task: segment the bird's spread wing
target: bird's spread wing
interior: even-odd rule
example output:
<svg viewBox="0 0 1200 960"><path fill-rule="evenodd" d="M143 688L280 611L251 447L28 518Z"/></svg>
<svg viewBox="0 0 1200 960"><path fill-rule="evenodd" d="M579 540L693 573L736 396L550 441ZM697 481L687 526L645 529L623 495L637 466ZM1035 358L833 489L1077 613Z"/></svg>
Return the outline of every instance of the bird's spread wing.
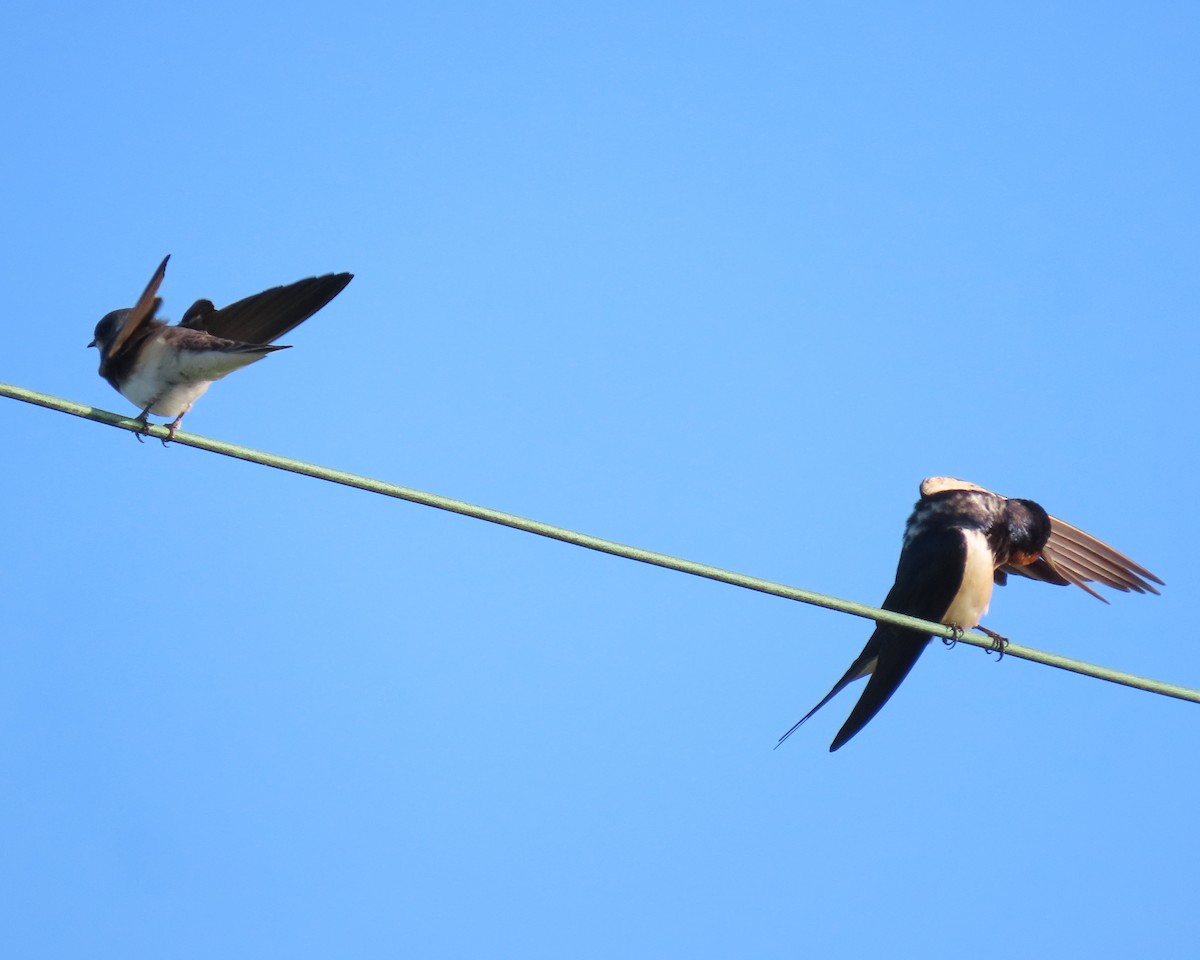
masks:
<svg viewBox="0 0 1200 960"><path fill-rule="evenodd" d="M1005 565L1002 571L1060 585L1074 584L1106 603L1106 599L1087 585L1091 582L1096 582L1122 592L1159 593L1153 583L1164 585L1160 578L1115 549L1065 521L1051 516L1051 534L1039 560L1027 566Z"/></svg>
<svg viewBox="0 0 1200 960"><path fill-rule="evenodd" d="M1159 593L1153 584L1164 585L1160 578L1112 547L1057 517L1050 516L1051 534L1039 558L1030 565L1004 565L996 571L996 582L1003 583L1009 573L1057 585L1074 584L1104 602L1109 602L1087 584L1096 582L1122 592ZM949 477L932 477L921 482L922 497L950 489L960 489L992 492L975 484Z"/></svg>
<svg viewBox="0 0 1200 960"><path fill-rule="evenodd" d="M136 304L127 313L120 329L102 358L99 373L106 377L119 358L124 347L129 343L131 338L145 322L154 316L162 301L157 296L157 292L165 275L165 269L170 255L166 255L160 264Z"/></svg>
<svg viewBox="0 0 1200 960"><path fill-rule="evenodd" d="M337 273L304 279L291 284L275 287L242 299L219 310L208 300L198 300L185 314L178 326L202 331L223 339L252 344L268 344L297 326L329 303L352 280L353 274Z"/></svg>

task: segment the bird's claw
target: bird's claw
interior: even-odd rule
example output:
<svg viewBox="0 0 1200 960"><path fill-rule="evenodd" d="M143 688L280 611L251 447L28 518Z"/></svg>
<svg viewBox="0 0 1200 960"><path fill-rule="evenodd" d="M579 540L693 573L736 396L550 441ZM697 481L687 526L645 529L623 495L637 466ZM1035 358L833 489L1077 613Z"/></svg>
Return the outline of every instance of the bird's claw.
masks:
<svg viewBox="0 0 1200 960"><path fill-rule="evenodd" d="M943 644L948 648L953 648L963 636L964 631L962 627L955 625L950 625L951 636L942 638Z"/></svg>
<svg viewBox="0 0 1200 960"><path fill-rule="evenodd" d="M176 431L182 420L183 416L182 414L169 424L166 425L168 432L168 438L161 440L164 446L175 439Z"/></svg>
<svg viewBox="0 0 1200 960"><path fill-rule="evenodd" d="M144 417L139 418L140 428L134 431L134 435L139 443L144 442L144 438L151 436L149 421ZM165 425L169 435L165 438L159 438L164 446L166 446L175 439L175 434L178 423L175 422Z"/></svg>
<svg viewBox="0 0 1200 960"><path fill-rule="evenodd" d="M987 628L978 625L974 628L991 638L992 642L986 649L987 653L997 652L997 662L1003 659L1006 648L1010 641L1005 637Z"/></svg>

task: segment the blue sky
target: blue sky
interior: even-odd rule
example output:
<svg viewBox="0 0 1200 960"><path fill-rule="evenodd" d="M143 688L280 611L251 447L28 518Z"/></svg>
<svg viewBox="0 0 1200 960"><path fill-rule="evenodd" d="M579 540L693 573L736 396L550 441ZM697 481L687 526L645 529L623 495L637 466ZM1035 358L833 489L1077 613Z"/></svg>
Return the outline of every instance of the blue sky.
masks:
<svg viewBox="0 0 1200 960"><path fill-rule="evenodd" d="M200 296L222 303L315 273L351 270L356 280L278 354L214 387L187 418L186 429L851 599L877 604L891 585L903 524L923 476L948 473L1027 498L1124 550L1168 581L1162 597L1116 596L1108 607L1077 591L1019 581L996 593L986 624L1021 643L1186 685L1200 685L1194 629L1197 435L1198 13L1178 4L425 4L57 7L17 3L0 32L0 79L8 93L1 165L8 330L0 380L129 413L83 348L103 312L133 302L163 254L173 254L162 292L172 319ZM1184 955L1194 949L1198 707L1017 661L933 645L877 720L836 756L826 750L858 692L845 692L775 752L775 739L830 688L870 633L864 621L276 472L2 400L5 587L0 705L0 923L14 956L851 957L898 951L932 957Z"/></svg>

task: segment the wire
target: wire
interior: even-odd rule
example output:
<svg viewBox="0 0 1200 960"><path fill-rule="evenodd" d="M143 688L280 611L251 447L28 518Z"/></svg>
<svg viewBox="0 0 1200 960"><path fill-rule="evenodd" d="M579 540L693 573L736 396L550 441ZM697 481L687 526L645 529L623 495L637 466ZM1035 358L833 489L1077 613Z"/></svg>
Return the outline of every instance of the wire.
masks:
<svg viewBox="0 0 1200 960"><path fill-rule="evenodd" d="M807 590L604 539L454 499L185 432L176 432L174 442L198 449L419 504L508 527L585 548L876 621L888 623L983 648L994 648L993 638L974 632L960 633L944 625ZM1154 680L1011 643L1004 648L1004 654L1103 680L1183 700L1200 703L1200 690ZM0 395L133 432L143 430L142 421L0 382ZM149 425L150 436L165 440L169 435L165 426Z"/></svg>

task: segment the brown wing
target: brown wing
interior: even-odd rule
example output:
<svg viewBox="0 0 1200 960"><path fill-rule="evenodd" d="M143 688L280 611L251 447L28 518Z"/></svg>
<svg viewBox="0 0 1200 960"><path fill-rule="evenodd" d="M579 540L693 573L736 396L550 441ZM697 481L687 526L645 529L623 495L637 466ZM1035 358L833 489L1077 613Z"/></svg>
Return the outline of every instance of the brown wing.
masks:
<svg viewBox="0 0 1200 960"><path fill-rule="evenodd" d="M275 287L245 298L217 311L209 300L199 300L186 312L179 326L200 330L224 339L251 344L269 344L310 317L331 301L354 277L348 272L308 278L288 285Z"/></svg>
<svg viewBox="0 0 1200 960"><path fill-rule="evenodd" d="M1060 585L1074 584L1099 599L1105 599L1087 584L1096 582L1122 592L1160 593L1151 583L1164 584L1160 578L1115 549L1065 521L1051 516L1051 534L1039 560L1027 566L1009 565L1002 567L1002 571Z"/></svg>
<svg viewBox="0 0 1200 960"><path fill-rule="evenodd" d="M997 569L995 577L997 583L1003 584L1007 574L1015 574L1032 579L1058 585L1074 584L1105 603L1109 602L1087 584L1095 582L1123 592L1160 593L1150 582L1165 585L1161 579L1120 552L1076 527L1050 515L1051 534L1039 558L1029 565L1004 565ZM992 492L973 483L949 477L925 478L921 485L922 497L953 489Z"/></svg>
<svg viewBox="0 0 1200 960"><path fill-rule="evenodd" d="M161 262L138 301L128 312L120 329L102 359L99 372L103 376L107 374L123 348L138 329L149 319L155 315L162 300L155 295L165 275L165 268L171 255L167 255Z"/></svg>

